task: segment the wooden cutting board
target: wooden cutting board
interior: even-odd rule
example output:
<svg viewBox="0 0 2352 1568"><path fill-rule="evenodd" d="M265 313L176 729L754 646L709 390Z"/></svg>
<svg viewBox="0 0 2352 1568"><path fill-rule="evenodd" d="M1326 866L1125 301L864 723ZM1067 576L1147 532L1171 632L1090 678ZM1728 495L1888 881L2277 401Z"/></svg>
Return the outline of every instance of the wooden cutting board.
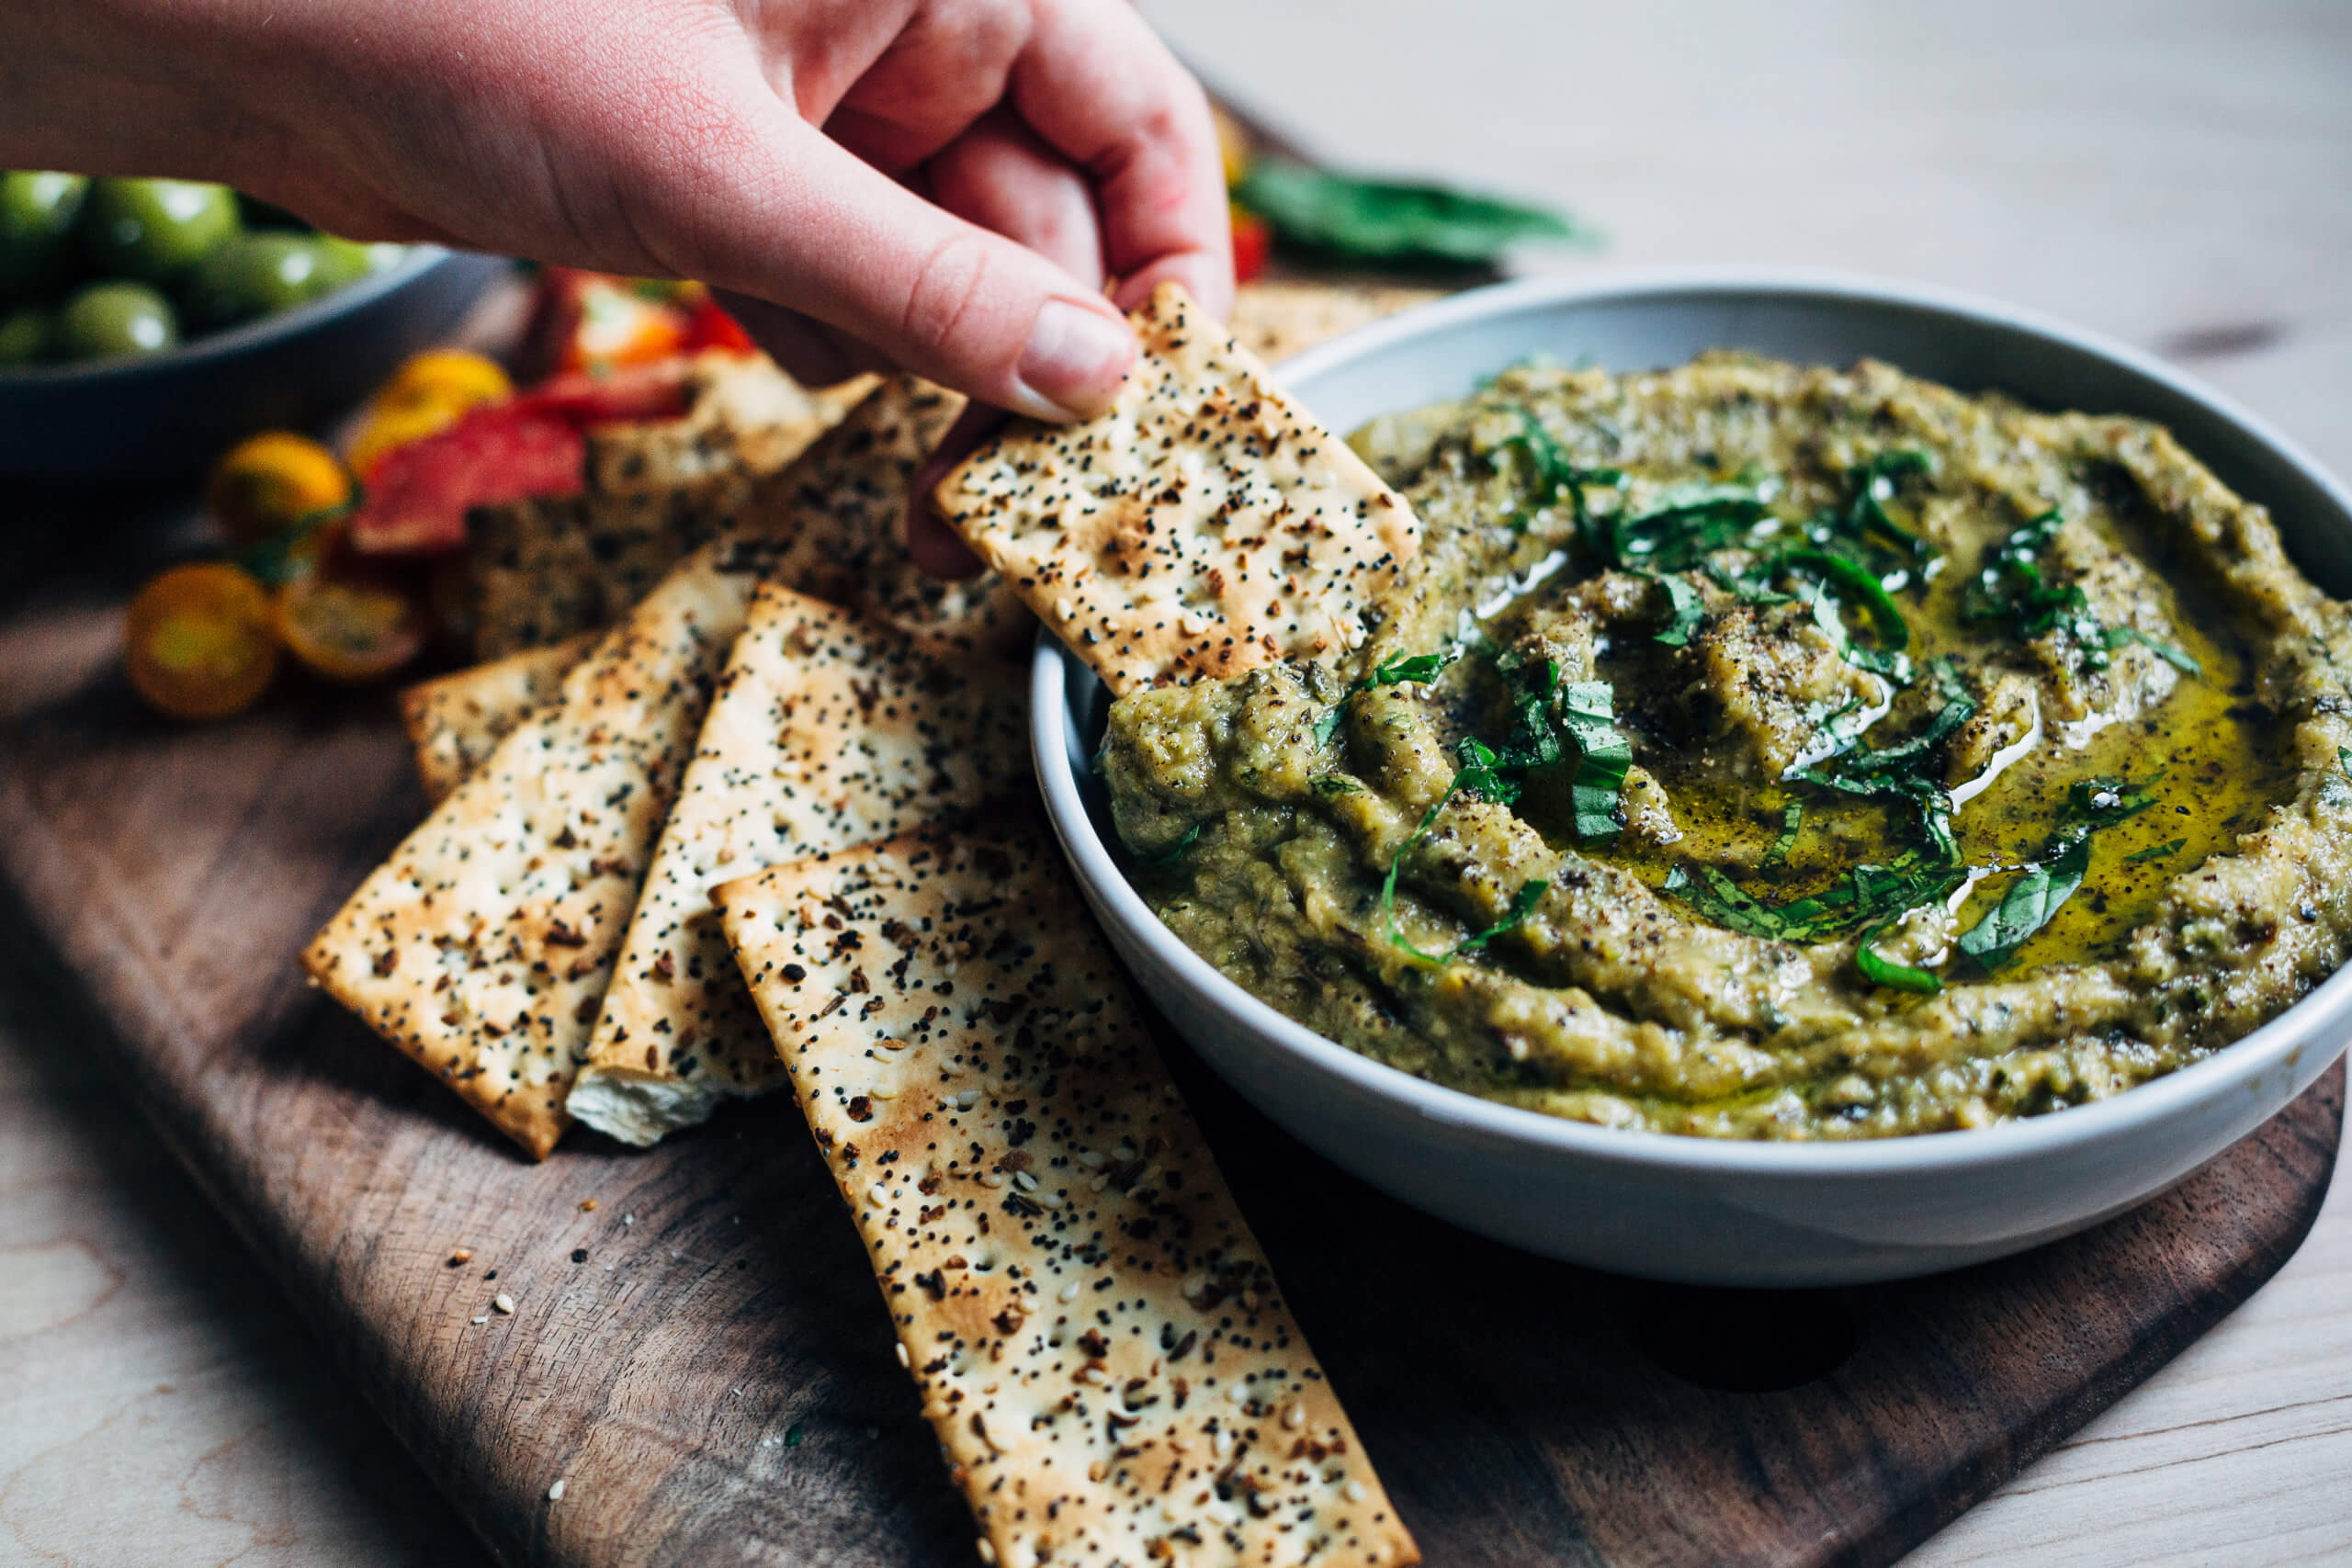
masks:
<svg viewBox="0 0 2352 1568"><path fill-rule="evenodd" d="M437 1085L300 982L296 949L424 809L383 698L297 688L244 721L186 729L147 716L113 670L116 604L147 549L128 545L102 568L1 574L0 768L0 964L63 962L106 1022L131 1096L279 1280L348 1375L505 1562L578 1565L751 1563L930 1564L971 1562L972 1529L917 1410L856 1238L787 1099L735 1108L707 1127L640 1154L577 1133L545 1166L526 1165ZM1911 1284L1786 1295L1645 1286L1510 1252L1408 1212L1305 1153L1172 1047L1170 1055L1312 1338L1432 1564L1879 1564L1894 1559L2160 1366L2251 1294L2299 1246L2321 1204L2342 1128L2341 1066L2265 1130L2132 1215L2018 1258Z"/></svg>

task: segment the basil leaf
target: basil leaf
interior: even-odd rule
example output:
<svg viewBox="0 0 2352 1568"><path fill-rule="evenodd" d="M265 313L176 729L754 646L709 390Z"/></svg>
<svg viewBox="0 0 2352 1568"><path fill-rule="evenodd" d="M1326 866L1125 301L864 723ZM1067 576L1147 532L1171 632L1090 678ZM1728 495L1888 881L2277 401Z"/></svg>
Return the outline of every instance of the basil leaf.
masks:
<svg viewBox="0 0 2352 1568"><path fill-rule="evenodd" d="M1928 472L1934 464L1927 452L1901 449L1880 453L1848 471L1856 491L1844 520L1848 531L1859 539L1876 534L1922 566L1937 553L1928 540L1894 521L1882 504L1894 497L1896 480L1906 476Z"/></svg>
<svg viewBox="0 0 2352 1568"><path fill-rule="evenodd" d="M1669 621L1666 628L1655 634L1655 640L1669 647L1684 647L1704 615L1703 599L1693 584L1679 574L1652 575L1667 594L1669 607Z"/></svg>
<svg viewBox="0 0 2352 1568"><path fill-rule="evenodd" d="M2041 557L2064 524L2061 512L2052 509L2011 533L1991 556L1963 596L1962 616L1973 620L2007 619L2013 635L2024 641L2059 630L2076 647L2086 668L2105 669L2109 661L2110 633L2090 610L2086 595L2079 584L2052 585L2044 577Z"/></svg>
<svg viewBox="0 0 2352 1568"><path fill-rule="evenodd" d="M2135 865L2170 857L2185 847L2187 842L2186 838L2177 838L2123 856L2123 863Z"/></svg>
<svg viewBox="0 0 2352 1568"><path fill-rule="evenodd" d="M1560 685L1558 704L1561 721L1578 754L1571 792L1575 831L1581 840L1614 837L1622 828L1620 798L1631 759L1629 743L1613 720L1613 687L1608 682L1581 682Z"/></svg>
<svg viewBox="0 0 2352 1568"><path fill-rule="evenodd" d="M2347 779L2352 779L2352 750L2339 746L2339 765Z"/></svg>
<svg viewBox="0 0 2352 1568"><path fill-rule="evenodd" d="M1171 863L1190 850L1202 835L1204 825L1196 821L1171 845L1160 851L1148 853L1140 852L1130 848L1129 852L1139 867L1156 867Z"/></svg>
<svg viewBox="0 0 2352 1568"><path fill-rule="evenodd" d="M1522 790L1521 782L1505 771L1505 759L1476 737L1465 736L1457 743L1456 753L1460 767L1451 786L1450 793L1473 793L1494 804L1507 807L1515 803Z"/></svg>
<svg viewBox="0 0 2352 1568"><path fill-rule="evenodd" d="M1784 807L1782 829L1758 863L1758 874L1769 875L1777 874L1798 841L1802 831L1804 810L1803 801L1792 800Z"/></svg>
<svg viewBox="0 0 2352 1568"><path fill-rule="evenodd" d="M2126 644L2136 644L2148 649L2182 672L2194 678L2201 678L2204 672L2202 663L2180 648L2145 634L2135 627L2125 626L2107 629L2104 634L2105 647L2110 650Z"/></svg>
<svg viewBox="0 0 2352 1568"><path fill-rule="evenodd" d="M1396 655L1385 661L1369 675L1358 682L1355 689L1365 690L1408 682L1430 682L1459 656L1459 647L1450 647L1439 653L1415 656Z"/></svg>
<svg viewBox="0 0 2352 1568"><path fill-rule="evenodd" d="M1349 177L1286 160L1262 157L1254 160L1231 194L1241 206L1265 219L1280 240L1340 257L1473 265L1495 262L1513 244L1531 240L1587 242L1593 237L1559 212L1503 199L1432 186Z"/></svg>
<svg viewBox="0 0 2352 1568"><path fill-rule="evenodd" d="M1334 773L1316 776L1310 783L1310 788L1317 795L1328 798L1360 792L1363 786L1351 777Z"/></svg>
<svg viewBox="0 0 2352 1568"><path fill-rule="evenodd" d="M1716 866L1700 866L1704 882L1694 882L1682 864L1671 867L1662 891L1688 905L1709 922L1737 933L1771 941L1788 940L1779 913L1745 892Z"/></svg>
<svg viewBox="0 0 2352 1568"><path fill-rule="evenodd" d="M1336 704L1317 718L1311 731L1314 745L1318 749L1328 746L1336 735L1343 720L1345 708L1345 698L1340 704Z"/></svg>
<svg viewBox="0 0 2352 1568"><path fill-rule="evenodd" d="M1534 879L1522 884L1503 918L1493 925L1465 939L1447 954L1448 959L1482 950L1492 939L1522 925L1549 890L1549 879Z"/></svg>
<svg viewBox="0 0 2352 1568"><path fill-rule="evenodd" d="M2027 867L1994 908L1958 939L1959 950L1989 970L2006 964L2021 944L2044 926L2080 886L2089 863L2089 834L2062 835L2043 861Z"/></svg>
<svg viewBox="0 0 2352 1568"><path fill-rule="evenodd" d="M1585 491L1589 486L1613 487L1623 484L1623 471L1611 468L1581 468L1571 459L1532 412L1523 407L1515 409L1522 426L1519 433L1497 442L1494 452L1515 448L1526 457L1529 472L1523 488L1529 496L1525 503L1505 519L1514 532L1524 532L1533 512L1565 499L1571 506L1579 547L1589 552L1599 547L1598 533Z"/></svg>
<svg viewBox="0 0 2352 1568"><path fill-rule="evenodd" d="M1655 571L1686 571L1714 551L1749 542L1755 525L1770 513L1753 487L1709 485L1686 493L1690 499L1670 501L1637 515L1614 517L1608 531L1608 552L1612 565L1627 570L1646 567Z"/></svg>
<svg viewBox="0 0 2352 1568"><path fill-rule="evenodd" d="M1943 987L1942 980L1932 971L1906 964L1886 958L1876 951L1875 943L1896 923L1892 921L1864 935L1858 945L1856 957L1859 970L1866 980L1882 987L1927 995L1939 994Z"/></svg>

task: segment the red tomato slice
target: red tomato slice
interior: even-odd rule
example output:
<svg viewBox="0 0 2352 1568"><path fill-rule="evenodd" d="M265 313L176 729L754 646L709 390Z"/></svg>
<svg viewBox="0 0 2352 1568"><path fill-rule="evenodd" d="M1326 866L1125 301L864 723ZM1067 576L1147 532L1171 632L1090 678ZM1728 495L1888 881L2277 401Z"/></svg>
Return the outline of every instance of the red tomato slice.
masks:
<svg viewBox="0 0 2352 1568"><path fill-rule="evenodd" d="M756 352L756 345L740 323L718 305L708 292L702 292L695 300L690 313L684 347L688 354L707 350L717 350L747 355Z"/></svg>
<svg viewBox="0 0 2352 1568"><path fill-rule="evenodd" d="M534 497L575 494L582 488L586 447L578 419L531 405L527 399L473 410L447 430L394 448L379 463L361 506L348 520L352 548L366 555L433 554L464 546L467 513L471 507L506 503Z"/></svg>
<svg viewBox="0 0 2352 1568"><path fill-rule="evenodd" d="M519 395L508 407L534 413L555 416L579 427L615 421L639 422L677 417L686 412L688 361L673 358L651 364L625 367L602 375L576 371L556 376Z"/></svg>

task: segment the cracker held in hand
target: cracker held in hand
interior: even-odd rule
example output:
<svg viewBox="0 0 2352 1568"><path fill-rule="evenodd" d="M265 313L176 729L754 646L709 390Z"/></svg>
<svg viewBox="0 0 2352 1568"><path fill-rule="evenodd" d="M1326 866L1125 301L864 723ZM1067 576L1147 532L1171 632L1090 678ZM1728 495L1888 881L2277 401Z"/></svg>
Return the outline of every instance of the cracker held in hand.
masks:
<svg viewBox="0 0 2352 1568"><path fill-rule="evenodd" d="M482 762L529 711L556 695L563 675L594 647L597 635L585 633L549 647L531 649L421 682L400 693L399 706L428 802L436 805Z"/></svg>
<svg viewBox="0 0 2352 1568"><path fill-rule="evenodd" d="M933 659L903 634L773 584L760 589L654 853L588 1054L567 1105L573 1117L633 1145L650 1145L670 1131L705 1120L727 1097L758 1094L782 1080L782 1067L737 970L708 896L713 885L771 865L871 840L1026 789L1029 770L1023 682L1012 671Z"/></svg>
<svg viewBox="0 0 2352 1568"><path fill-rule="evenodd" d="M544 1157L568 1122L562 1105L579 1065L652 848L757 580L774 560L774 542L722 539L701 547L564 677L557 699L532 711L363 885L302 955L317 983L445 1081L534 1157Z"/></svg>
<svg viewBox="0 0 2352 1568"><path fill-rule="evenodd" d="M772 870L718 890L727 932L818 1142L865 1242L925 1410L979 1524L981 1559L993 1564L1392 1564L1419 1557L1145 1030L1126 983L1037 826L1019 820L1006 843L930 831Z"/></svg>
<svg viewBox="0 0 2352 1568"><path fill-rule="evenodd" d="M1408 508L1351 449L1275 387L1264 367L1171 283L1132 316L1144 352L1110 412L1080 425L1054 426L1021 420L951 473L934 491L939 513L1118 694L1145 686L1235 675L1276 660L1337 656L1362 643L1378 594L1418 547L1419 526Z"/></svg>

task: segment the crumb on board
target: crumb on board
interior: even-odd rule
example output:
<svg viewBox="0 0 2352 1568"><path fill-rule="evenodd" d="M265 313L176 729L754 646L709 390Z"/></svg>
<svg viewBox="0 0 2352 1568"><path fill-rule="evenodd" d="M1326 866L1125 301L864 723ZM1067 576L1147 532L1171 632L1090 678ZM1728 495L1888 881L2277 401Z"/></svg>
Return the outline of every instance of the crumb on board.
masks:
<svg viewBox="0 0 2352 1568"><path fill-rule="evenodd" d="M560 1478L551 1483L548 1490L547 1495L549 1501L560 1500L565 1494L567 1483L564 1478Z"/></svg>
<svg viewBox="0 0 2352 1568"><path fill-rule="evenodd" d="M471 1260L473 1254L469 1248L460 1247L455 1249L447 1258L447 1266L450 1268L458 1268Z"/></svg>
<svg viewBox="0 0 2352 1568"><path fill-rule="evenodd" d="M490 1320L487 1314L474 1315L469 1322L475 1325L486 1325Z"/></svg>
<svg viewBox="0 0 2352 1568"><path fill-rule="evenodd" d="M583 1213L594 1213L598 1207L598 1201L593 1197L581 1201L579 1207L580 1211Z"/></svg>
<svg viewBox="0 0 2352 1568"><path fill-rule="evenodd" d="M509 1294L501 1293L494 1297L492 1304L494 1310L503 1314L513 1314L516 1309L514 1300Z"/></svg>

